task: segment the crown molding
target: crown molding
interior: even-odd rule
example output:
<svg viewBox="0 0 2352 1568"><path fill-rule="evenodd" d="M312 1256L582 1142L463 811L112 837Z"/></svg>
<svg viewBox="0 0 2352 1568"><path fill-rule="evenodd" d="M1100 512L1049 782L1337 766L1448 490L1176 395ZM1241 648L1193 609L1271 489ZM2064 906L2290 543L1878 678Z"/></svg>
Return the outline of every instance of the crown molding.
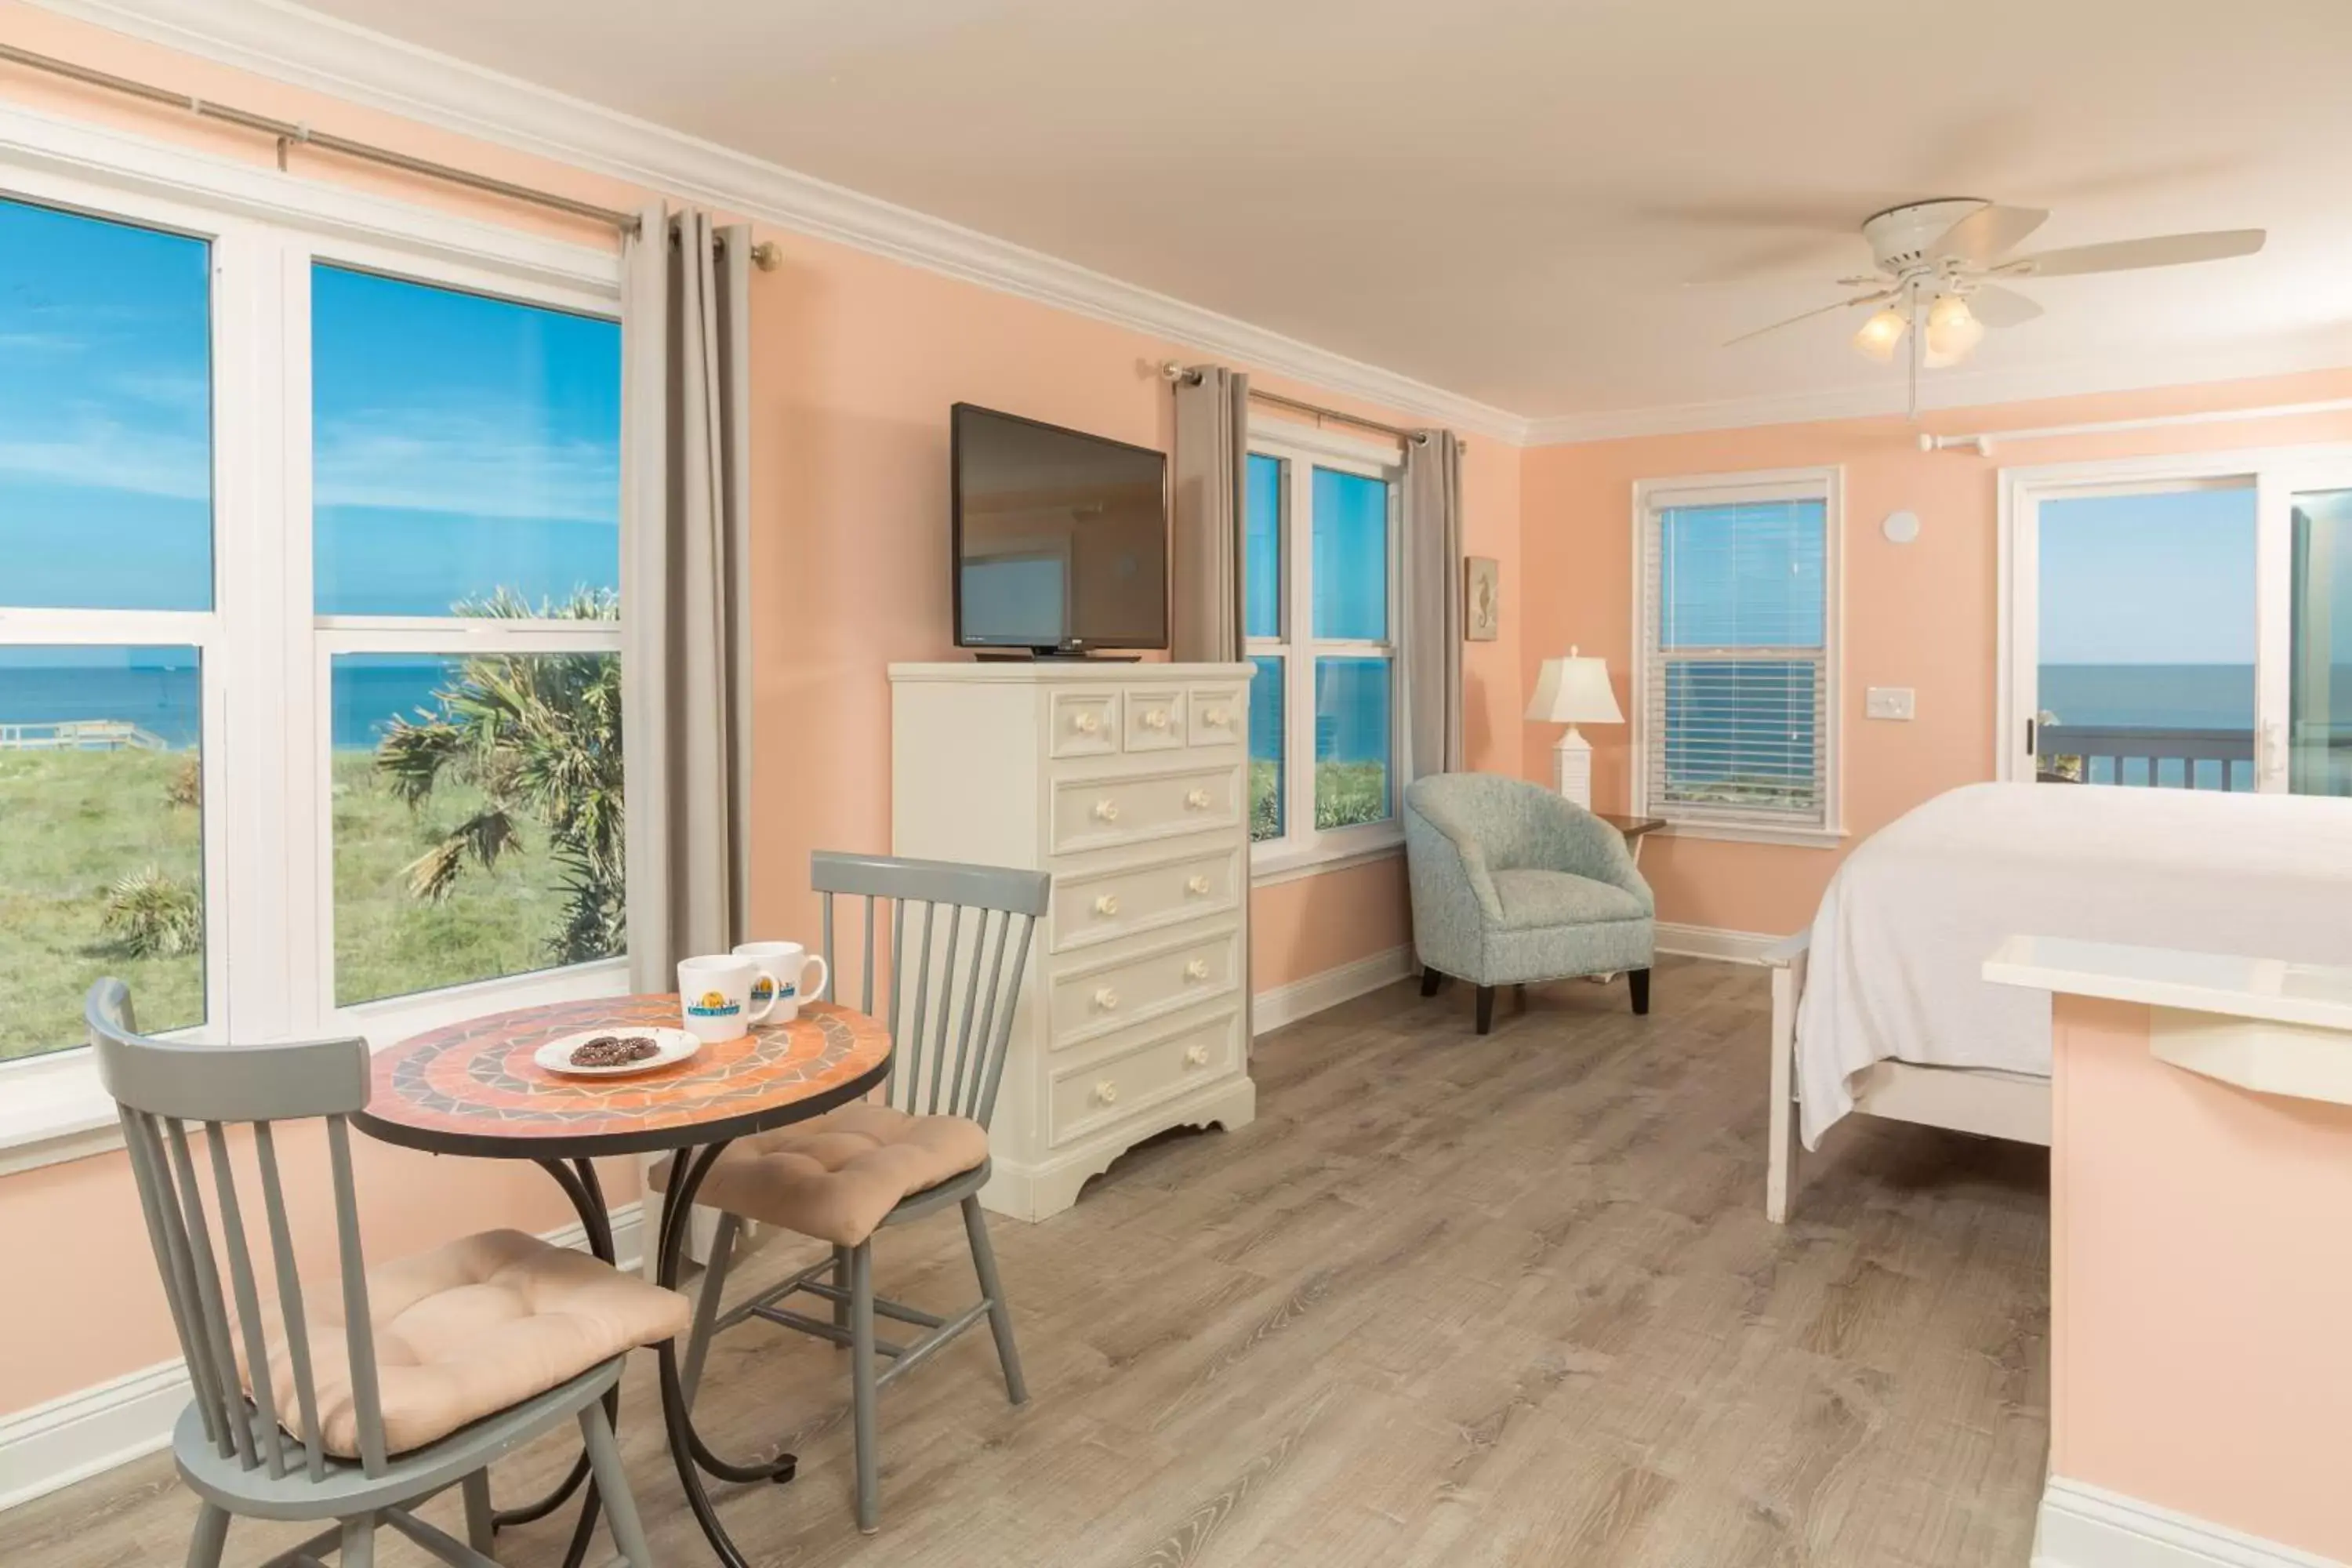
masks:
<svg viewBox="0 0 2352 1568"><path fill-rule="evenodd" d="M1944 411L2053 398L2233 381L2352 367L2352 328L2340 327L2315 332L2286 346L2273 343L2187 353L2159 354L2017 369L1936 374L1921 378L1921 411ZM1900 380L1821 390L1710 402L1529 418L1524 446L1543 447L1791 424L1902 416L1904 397Z"/></svg>
<svg viewBox="0 0 2352 1568"><path fill-rule="evenodd" d="M34 0L44 9L224 65L786 229L815 237L1165 340L1192 353L1240 361L1246 368L1517 446L1525 443L1528 421L1507 411L977 231L278 0Z"/></svg>

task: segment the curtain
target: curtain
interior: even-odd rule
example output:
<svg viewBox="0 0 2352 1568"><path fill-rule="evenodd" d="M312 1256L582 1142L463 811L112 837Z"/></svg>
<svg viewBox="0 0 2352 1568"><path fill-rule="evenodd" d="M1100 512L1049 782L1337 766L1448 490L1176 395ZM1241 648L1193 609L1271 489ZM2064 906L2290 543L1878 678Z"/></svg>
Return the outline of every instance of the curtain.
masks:
<svg viewBox="0 0 2352 1568"><path fill-rule="evenodd" d="M649 208L625 249L622 493L623 679L629 948L633 985L640 992L672 991L680 957L727 951L743 936L748 879L746 831L751 732L748 594L749 227L715 230L708 214Z"/></svg>
<svg viewBox="0 0 2352 1568"><path fill-rule="evenodd" d="M1245 525L1244 480L1247 453L1248 405L1247 376L1214 365L1191 370L1175 384L1173 509L1172 512L1171 656L1177 661L1231 662L1243 658L1243 534Z"/></svg>
<svg viewBox="0 0 2352 1568"><path fill-rule="evenodd" d="M1404 461L1406 636L1403 648L1407 745L1403 770L1408 780L1464 767L1462 651L1465 626L1461 504L1462 443L1451 432L1420 431L1405 445Z"/></svg>

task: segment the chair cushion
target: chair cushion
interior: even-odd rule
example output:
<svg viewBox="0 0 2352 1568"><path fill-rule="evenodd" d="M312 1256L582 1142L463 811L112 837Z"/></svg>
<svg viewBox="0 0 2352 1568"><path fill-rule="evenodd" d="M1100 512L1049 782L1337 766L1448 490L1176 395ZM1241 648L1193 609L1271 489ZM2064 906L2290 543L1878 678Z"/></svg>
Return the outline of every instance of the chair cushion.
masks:
<svg viewBox="0 0 2352 1568"><path fill-rule="evenodd" d="M697 1202L845 1247L863 1244L901 1200L982 1165L989 1157L988 1133L976 1121L954 1115L917 1116L875 1102L859 1101L793 1126L737 1141L716 1160L697 1194ZM657 1168L657 1184L666 1181L667 1162Z"/></svg>
<svg viewBox="0 0 2352 1568"><path fill-rule="evenodd" d="M1647 919L1649 912L1634 894L1612 884L1566 872L1538 869L1515 869L1494 871L1492 879L1502 912L1496 929L1513 931Z"/></svg>
<svg viewBox="0 0 2352 1568"><path fill-rule="evenodd" d="M555 1387L631 1349L683 1333L692 1314L688 1300L578 1252L509 1229L465 1237L431 1251L368 1268L366 1279L388 1454L417 1448ZM344 1458L359 1456L358 1427L345 1337L346 1318L340 1288L315 1289L304 1281L305 1321L318 1397L323 1448ZM300 1432L299 1405L285 1334L271 1300L265 1342L278 1417L289 1432Z"/></svg>

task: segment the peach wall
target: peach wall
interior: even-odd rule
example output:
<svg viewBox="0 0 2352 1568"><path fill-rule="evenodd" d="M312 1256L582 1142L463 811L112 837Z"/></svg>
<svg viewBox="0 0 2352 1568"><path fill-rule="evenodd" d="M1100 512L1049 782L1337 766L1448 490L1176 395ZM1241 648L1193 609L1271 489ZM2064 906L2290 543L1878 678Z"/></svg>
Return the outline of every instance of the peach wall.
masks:
<svg viewBox="0 0 2352 1568"><path fill-rule="evenodd" d="M2352 1108L2255 1094L2164 1064L2149 1055L2147 1007L2062 995L2053 999L2054 1077L2052 1473L2336 1560L2352 1561L2352 1492L2345 1488L2346 1417L2352 1397Z"/></svg>
<svg viewBox="0 0 2352 1568"><path fill-rule="evenodd" d="M1536 448L1526 453L1521 536L1521 679L1531 684L1537 663L1574 645L1606 657L1628 714L1633 614L1632 490L1637 479L1841 464L1845 479L1843 782L1847 847L1937 792L1993 776L1998 598L1998 475L2002 467L2352 438L2352 414L2219 423L2020 443L1988 457L1917 451L1917 432L1969 433L2352 396L2352 371L2329 373L1939 412L1914 426L1897 417L1739 429ZM1646 844L1642 868L1656 888L1661 920L1746 931L1785 933L1806 924L1843 851L1657 837ZM1631 726L1593 727L1595 800L1607 810L1630 803ZM1863 719L1864 689L1873 684L1915 688L1917 717L1907 723ZM1525 724L1518 767L1524 777L1549 781L1557 726ZM1908 508L1922 518L1922 536L1908 547L1886 542L1878 525L1889 511Z"/></svg>
<svg viewBox="0 0 2352 1568"><path fill-rule="evenodd" d="M963 398L1159 447L1170 446L1171 399L1152 363L1184 352L1173 344L793 233L761 231L785 252L780 272L754 275L753 542L755 742L754 921L764 930L808 931L814 922L805 868L813 847L888 847L887 662L948 656L947 407ZM154 1363L174 1353L122 1156L115 1153L0 1179L0 1234L17 1260L74 1259L71 1288L13 1291L0 1343L0 1412L13 1411ZM625 184L270 82L1 0L0 39L615 208L648 199ZM371 1250L402 1252L492 1224L542 1230L566 1221L569 1207L537 1171L405 1154L362 1142L361 1184ZM1400 944L1406 926L1401 864L1391 861L1270 889L1256 907L1255 984L1266 988ZM0 65L0 100L266 166L276 157L268 140ZM602 243L602 228L298 149L293 171L537 232ZM1466 658L1471 757L1478 766L1511 766L1519 696L1514 615L1501 642L1473 647ZM1519 524L1519 452L1497 441L1473 438L1465 479L1468 549L1514 562ZM1276 377L1264 385L1403 424L1413 422ZM615 1202L635 1197L634 1172L615 1168L607 1177Z"/></svg>

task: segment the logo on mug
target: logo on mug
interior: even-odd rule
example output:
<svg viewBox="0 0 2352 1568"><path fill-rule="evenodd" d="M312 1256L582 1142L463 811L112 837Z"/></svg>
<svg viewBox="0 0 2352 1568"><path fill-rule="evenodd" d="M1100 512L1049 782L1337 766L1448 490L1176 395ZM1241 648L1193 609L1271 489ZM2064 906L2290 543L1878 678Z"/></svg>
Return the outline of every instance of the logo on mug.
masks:
<svg viewBox="0 0 2352 1568"><path fill-rule="evenodd" d="M731 1001L721 992L710 989L688 1006L687 1011L690 1016L703 1017L719 1017L732 1016L740 1011L740 1005Z"/></svg>
<svg viewBox="0 0 2352 1568"><path fill-rule="evenodd" d="M768 979L763 976L753 983L751 994L751 1000L755 1005L766 1003L772 999L774 993L773 987Z"/></svg>

